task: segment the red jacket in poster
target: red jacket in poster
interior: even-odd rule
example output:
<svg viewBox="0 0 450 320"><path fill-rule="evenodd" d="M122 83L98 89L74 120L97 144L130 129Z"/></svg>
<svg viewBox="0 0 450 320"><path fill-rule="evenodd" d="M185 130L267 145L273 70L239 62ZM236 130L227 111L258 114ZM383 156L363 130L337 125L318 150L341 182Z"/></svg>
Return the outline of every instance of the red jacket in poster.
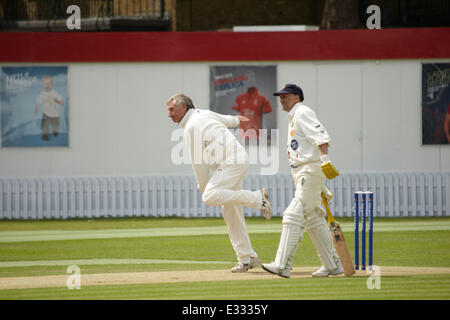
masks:
<svg viewBox="0 0 450 320"><path fill-rule="evenodd" d="M268 113L272 111L269 100L262 94L258 90L256 87L249 87L247 91L237 97L234 104L233 109L240 112L240 114L247 117L251 120L248 122L242 122L239 127L244 131L246 136L250 139L258 139L259 131L262 127L262 118L264 113ZM252 128L254 130L247 131Z"/></svg>

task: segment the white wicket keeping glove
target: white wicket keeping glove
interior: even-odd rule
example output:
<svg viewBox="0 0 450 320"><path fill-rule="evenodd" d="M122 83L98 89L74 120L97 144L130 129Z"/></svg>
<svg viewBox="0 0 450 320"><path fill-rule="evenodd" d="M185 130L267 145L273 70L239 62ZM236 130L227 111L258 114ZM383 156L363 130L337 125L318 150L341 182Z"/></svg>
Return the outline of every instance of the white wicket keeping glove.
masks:
<svg viewBox="0 0 450 320"><path fill-rule="evenodd" d="M321 164L322 170L327 179L333 179L339 175L339 173L335 167L332 164L328 157L328 155L322 155L320 159L321 159L322 165Z"/></svg>

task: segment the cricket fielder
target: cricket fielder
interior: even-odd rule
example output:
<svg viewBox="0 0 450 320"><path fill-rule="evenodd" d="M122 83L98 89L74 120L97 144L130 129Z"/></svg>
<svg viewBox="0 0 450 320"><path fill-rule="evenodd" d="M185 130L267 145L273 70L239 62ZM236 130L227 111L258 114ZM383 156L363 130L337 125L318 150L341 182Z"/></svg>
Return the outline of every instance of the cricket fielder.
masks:
<svg viewBox="0 0 450 320"><path fill-rule="evenodd" d="M184 138L190 153L193 169L199 190L203 192L202 199L207 206L222 206L222 214L226 223L231 243L237 256L238 264L230 270L234 273L245 272L261 264L252 246L247 230L242 206L261 210L267 220L271 218L271 207L266 189L254 191L242 190L243 181L248 169L248 158L245 150L228 128L237 127L241 121L248 121L248 118L241 116L222 115L208 110L195 109L192 100L184 94L178 94L168 99L167 103L169 117L184 130Z"/></svg>
<svg viewBox="0 0 450 320"><path fill-rule="evenodd" d="M284 88L273 94L279 97L284 111L288 112L289 128L288 133L287 150L289 162L296 189L294 198L284 212L282 222L282 232L274 263L262 264L262 269L286 278L291 277L291 268L295 253L303 237L303 232L307 231L315 247L323 266L312 274L315 277L323 277L344 273L341 263L334 247L330 231L325 220L325 214L321 207L321 193L325 184L325 178L331 179L339 174L328 158L328 149L330 138L326 130L318 120L314 111L302 103L304 98L301 88L293 84L287 84Z"/></svg>

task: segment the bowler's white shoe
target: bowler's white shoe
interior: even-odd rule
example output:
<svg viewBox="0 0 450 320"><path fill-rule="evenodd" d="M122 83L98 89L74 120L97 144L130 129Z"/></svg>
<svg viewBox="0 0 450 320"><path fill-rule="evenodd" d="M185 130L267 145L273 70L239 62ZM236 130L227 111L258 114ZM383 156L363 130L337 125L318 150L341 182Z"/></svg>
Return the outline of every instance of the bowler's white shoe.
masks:
<svg viewBox="0 0 450 320"><path fill-rule="evenodd" d="M248 268L252 269L260 265L261 265L261 261L257 258L255 257L251 257L250 260L250 267Z"/></svg>
<svg viewBox="0 0 450 320"><path fill-rule="evenodd" d="M312 273L312 276L315 277L327 277L330 275L338 275L343 274L344 271L342 266L340 262L335 270L329 270L327 269L323 266L318 270Z"/></svg>
<svg viewBox="0 0 450 320"><path fill-rule="evenodd" d="M251 257L250 260L250 262L245 264L240 262L234 267L231 270L232 273L242 273L246 272L250 269L254 268L260 265L261 263L259 259L255 257Z"/></svg>
<svg viewBox="0 0 450 320"><path fill-rule="evenodd" d="M263 264L262 263L262 268L267 271L274 274L278 275L285 278L290 278L291 276L291 267L289 267L289 266L282 270L279 269L275 262L271 262L273 263Z"/></svg>
<svg viewBox="0 0 450 320"><path fill-rule="evenodd" d="M267 220L270 220L272 211L271 204L269 200L268 193L266 189L264 188L261 189L262 198L262 202L261 211Z"/></svg>

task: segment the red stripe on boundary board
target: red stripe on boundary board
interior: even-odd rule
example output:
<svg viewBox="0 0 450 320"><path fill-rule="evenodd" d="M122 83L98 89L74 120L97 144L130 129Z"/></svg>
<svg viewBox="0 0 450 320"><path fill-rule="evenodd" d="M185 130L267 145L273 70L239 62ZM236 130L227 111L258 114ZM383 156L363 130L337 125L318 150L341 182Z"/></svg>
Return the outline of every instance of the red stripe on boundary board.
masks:
<svg viewBox="0 0 450 320"><path fill-rule="evenodd" d="M200 61L268 61L333 60L386 59L407 59L446 58L450 57L450 28L411 28L405 29L357 30L333 30L294 32L67 32L63 33L49 32L24 33L20 32L0 32L0 62L155 62Z"/></svg>

